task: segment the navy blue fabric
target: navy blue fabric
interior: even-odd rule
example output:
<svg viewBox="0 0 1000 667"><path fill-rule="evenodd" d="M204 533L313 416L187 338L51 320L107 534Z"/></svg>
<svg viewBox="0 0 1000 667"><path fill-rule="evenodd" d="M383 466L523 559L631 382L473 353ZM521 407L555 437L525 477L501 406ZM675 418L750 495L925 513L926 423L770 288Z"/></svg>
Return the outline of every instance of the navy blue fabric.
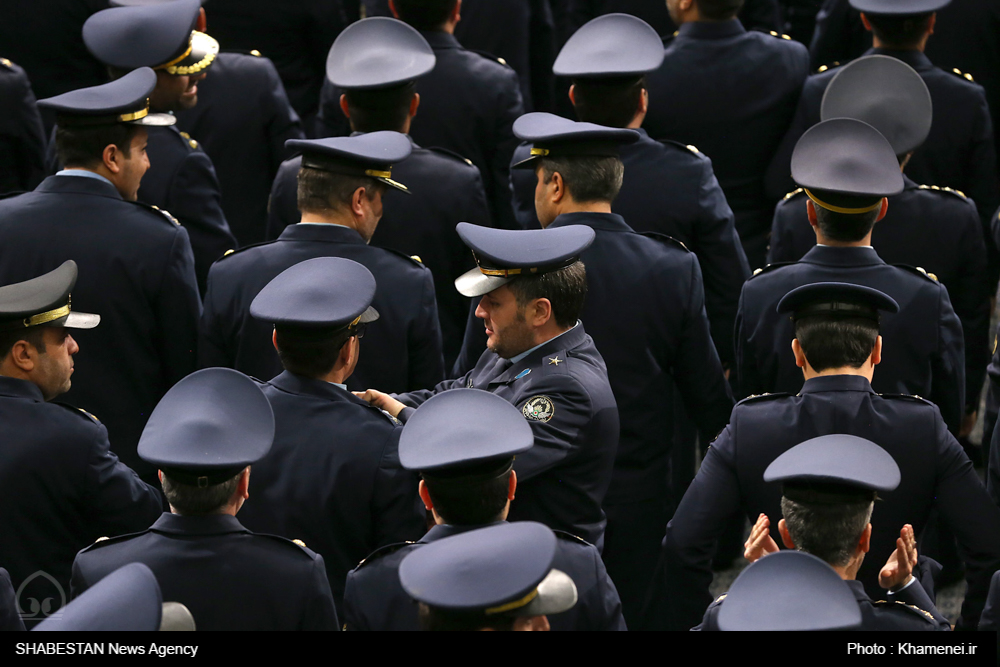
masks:
<svg viewBox="0 0 1000 667"><path fill-rule="evenodd" d="M0 195L11 192L32 190L44 177L45 134L32 86L24 69L6 59L0 59L0 130Z"/></svg>
<svg viewBox="0 0 1000 667"><path fill-rule="evenodd" d="M989 595L980 619L978 630L996 632L1000 627L1000 618L998 618L998 612L1000 612L1000 572L996 572L991 581Z"/></svg>

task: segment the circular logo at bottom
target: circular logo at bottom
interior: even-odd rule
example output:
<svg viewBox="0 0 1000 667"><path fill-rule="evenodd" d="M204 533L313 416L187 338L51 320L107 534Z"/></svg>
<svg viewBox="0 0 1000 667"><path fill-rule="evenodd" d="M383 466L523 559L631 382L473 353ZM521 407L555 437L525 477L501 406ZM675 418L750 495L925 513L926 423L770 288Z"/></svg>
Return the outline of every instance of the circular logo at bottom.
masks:
<svg viewBox="0 0 1000 667"><path fill-rule="evenodd" d="M522 409L522 413L526 419L532 421L547 422L553 417L555 408L553 403L549 397L542 395L529 398Z"/></svg>

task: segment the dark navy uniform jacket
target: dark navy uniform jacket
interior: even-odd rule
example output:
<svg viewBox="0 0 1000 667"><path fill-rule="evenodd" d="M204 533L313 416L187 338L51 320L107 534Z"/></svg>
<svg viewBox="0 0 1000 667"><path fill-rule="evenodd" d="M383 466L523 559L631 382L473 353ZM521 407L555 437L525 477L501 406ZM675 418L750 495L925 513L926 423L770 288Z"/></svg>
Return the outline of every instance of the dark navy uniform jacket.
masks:
<svg viewBox="0 0 1000 667"><path fill-rule="evenodd" d="M846 583L857 600L862 616L861 626L857 629L868 631L950 631L949 621L941 615L922 586L917 581L895 594L888 593L889 600L874 601L866 594L863 583L856 580L847 580ZM718 631L718 615L727 595L723 595L710 605L700 626L694 629L708 631ZM815 600L816 604L823 605L823 600Z"/></svg>
<svg viewBox="0 0 1000 667"><path fill-rule="evenodd" d="M761 512L770 517L773 537L780 544L777 527L780 516L781 484L762 482L765 469L777 456L807 439L832 433L850 434L872 440L889 452L900 468L902 482L893 492L880 492L871 521L873 527L870 550L857 576L871 598L884 598L885 592L878 585L878 572L894 549L901 527L909 522L919 536L933 507L957 536L966 566L968 585L961 618L966 627L974 627L984 604L991 575L1000 565L1000 510L992 503L964 450L947 430L936 407L923 399L908 396L876 394L864 376L843 376L820 376L807 381L798 395L777 394L746 399L735 406L729 426L714 442L667 529L658 585L653 591L651 610L664 627L679 628L697 625L711 600L707 591L712 577L710 565L716 539L725 526L725 519L741 509L754 520Z"/></svg>
<svg viewBox="0 0 1000 667"><path fill-rule="evenodd" d="M475 529L480 526L456 526L445 524L433 527L418 542L392 545L373 553L348 574L343 619L346 630L374 631L397 630L418 630L417 605L406 593L400 584L398 571L401 560L420 546ZM548 617L552 631L617 631L626 630L618 594L602 563L600 554L594 546L571 534L556 530L557 548L552 567L568 574L573 580L578 592L578 602L571 610Z"/></svg>
<svg viewBox="0 0 1000 667"><path fill-rule="evenodd" d="M135 449L148 416L164 393L176 382L196 369L197 329L201 308L194 272L194 262L187 232L167 216L140 204L123 201L116 188L104 180L75 176L50 176L34 191L0 202L0 285L28 280L52 270L71 258L79 266L79 278L72 295L74 309L101 315L100 327L73 332L79 346L71 388L64 399L95 413L106 427L116 452L125 464L142 474L154 470L138 458Z"/></svg>
<svg viewBox="0 0 1000 667"><path fill-rule="evenodd" d="M41 118L29 80L24 70L6 58L0 58L0 194L34 189L45 176L45 136Z"/></svg>
<svg viewBox="0 0 1000 667"><path fill-rule="evenodd" d="M207 77L198 83L198 104L192 109L178 113L178 127L199 142L212 161L221 187L223 212L240 246L265 241L269 187L281 163L287 156L284 145L286 140L305 138L299 118L291 106L277 71L269 59L252 55L222 52L217 56Z"/></svg>
<svg viewBox="0 0 1000 667"><path fill-rule="evenodd" d="M980 619L978 630L995 632L1000 630L1000 570L992 576L988 598Z"/></svg>
<svg viewBox="0 0 1000 667"><path fill-rule="evenodd" d="M21 631L25 629L24 624L20 617L15 596L15 592L9 574L6 569L0 567L0 631Z"/></svg>
<svg viewBox="0 0 1000 667"><path fill-rule="evenodd" d="M560 0L568 7L569 17L574 31L588 21L600 15L616 12L631 14L640 18L649 24L661 35L666 35L675 31L677 27L670 17L665 3L661 0ZM742 23L748 30L756 28L766 30L775 30L778 26L777 0L746 0L738 16Z"/></svg>
<svg viewBox="0 0 1000 667"><path fill-rule="evenodd" d="M219 366L233 368L257 378L272 378L283 370L272 342L273 324L255 320L249 312L251 302L266 284L284 270L300 262L317 257L341 257L359 262L372 272L378 285L373 304L381 318L366 329L359 364L347 384L354 391L373 387L390 391L408 391L432 386L444 377L441 340L432 274L418 262L395 252L367 245L355 230L334 224L296 224L285 229L276 241L249 247L228 255L212 267L199 334L198 358L201 368Z"/></svg>
<svg viewBox="0 0 1000 667"><path fill-rule="evenodd" d="M742 396L770 392L797 392L802 385L802 370L796 366L790 346L795 334L791 318L775 312L778 301L793 288L814 282L837 281L868 286L886 293L899 303L900 309L896 314L883 313L880 328L883 340L882 361L876 371L873 384L878 392L912 394L925 397L937 405L952 432L957 433L964 412L965 374L964 342L962 328L944 286L918 269L888 266L871 247L836 247L816 246L797 263L770 266L746 282L741 297L736 332L739 389Z"/></svg>
<svg viewBox="0 0 1000 667"><path fill-rule="evenodd" d="M619 437L619 414L609 382L607 368L592 339L579 322L574 328L551 340L514 365L486 349L473 370L462 377L440 383L434 389L399 395L397 399L409 407L399 415L404 422L415 408L435 394L453 388L477 388L489 391L507 400L525 414L535 434L535 444L530 450L517 456L514 467L518 477L517 503L511 510L509 519L537 521L582 537L602 550L606 520L601 506L610 483ZM547 408L547 413L532 409Z"/></svg>
<svg viewBox="0 0 1000 667"><path fill-rule="evenodd" d="M416 474L399 467L398 441L401 430L394 419L334 384L285 372L261 386L275 413L276 431L272 450L252 468L254 503L246 503L240 514L241 522L254 531L298 538L323 555L334 599L340 609L347 573L367 554L379 547L399 541L419 539L426 527L423 506L418 502Z"/></svg>
<svg viewBox="0 0 1000 667"><path fill-rule="evenodd" d="M921 267L934 276L946 287L956 314L962 324L965 346L966 399L971 410L977 410L990 353L989 324L993 291L986 278L986 249L983 242L978 214L973 203L954 190L917 184L904 175L905 190L900 194L890 197L887 215L873 228L872 245L886 263ZM788 195L777 207L772 228L768 262L794 262L802 258L815 244L816 238L807 216L805 193L800 190Z"/></svg>
<svg viewBox="0 0 1000 667"><path fill-rule="evenodd" d="M639 129L640 141L618 147L626 175L620 192L612 205L613 212L619 214L637 232L654 232L678 239L697 256L703 274L706 307L712 328L712 337L724 365L730 366L734 363L732 334L739 294L751 272L738 235L735 230L733 214L714 174L711 161L702 154L674 142L652 140L644 130ZM511 180L515 211L523 228L539 227L534 207L535 173L530 170L511 170ZM530 144L522 144L515 152L514 163L529 156Z"/></svg>
<svg viewBox="0 0 1000 667"><path fill-rule="evenodd" d="M15 590L24 585L19 601L30 622L40 621L68 601L71 565L76 552L103 536L143 529L163 511L160 491L144 483L109 450L108 431L92 416L68 405L45 402L39 387L27 381L0 376L0 429L4 433L0 459L0 552L0 560L9 571Z"/></svg>
<svg viewBox="0 0 1000 667"><path fill-rule="evenodd" d="M659 70L648 74L649 110L644 125L650 136L657 139L668 139L695 146L711 159L717 177L735 214L736 225L752 268L762 265L774 206L780 196L767 196L764 189L764 174L794 114L802 84L808 73L808 53L803 45L778 36L746 31L737 19L725 22L695 22L682 25L676 35L665 39L665 59Z"/></svg>
<svg viewBox="0 0 1000 667"><path fill-rule="evenodd" d="M446 368L450 368L459 351L471 301L455 291L454 280L476 264L455 230L459 221L488 226L490 222L489 211L479 170L472 164L443 149L424 149L413 143L413 151L409 157L393 167L393 178L409 187L409 196L390 187L383 195L383 213L370 244L416 256L430 269L433 276L443 343ZM296 157L283 163L271 189L268 231L268 239L277 238L287 226L298 222L301 217L297 205L297 177L302 158Z"/></svg>
<svg viewBox="0 0 1000 667"><path fill-rule="evenodd" d="M417 144L426 147L442 147L472 161L481 172L493 220L500 228L514 229L516 225L511 208L508 181L511 156L519 142L512 132L512 124L524 111L517 75L509 66L464 48L453 35L442 32L420 32L433 49L436 60L435 68L416 83L421 105L408 133ZM327 80L324 84L318 130L322 136L347 136L351 128L340 107L341 91Z"/></svg>
<svg viewBox="0 0 1000 667"><path fill-rule="evenodd" d="M181 516L164 513L145 531L101 541L81 551L73 563L72 590L74 598L118 568L133 562L144 563L156 574L164 600L180 602L190 609L199 631L228 630L257 631L284 630L338 630L338 623L322 556L283 537L255 534L245 528L232 515Z"/></svg>

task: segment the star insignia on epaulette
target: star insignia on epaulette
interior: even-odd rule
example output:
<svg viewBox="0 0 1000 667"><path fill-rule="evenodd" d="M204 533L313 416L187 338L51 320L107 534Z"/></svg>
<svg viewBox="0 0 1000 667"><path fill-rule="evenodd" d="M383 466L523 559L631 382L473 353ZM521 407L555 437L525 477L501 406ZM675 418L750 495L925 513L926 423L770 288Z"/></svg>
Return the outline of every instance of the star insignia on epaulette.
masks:
<svg viewBox="0 0 1000 667"><path fill-rule="evenodd" d="M559 363L563 363L565 361L560 359L559 359L557 355L556 357L552 358L549 359L549 364L558 366Z"/></svg>

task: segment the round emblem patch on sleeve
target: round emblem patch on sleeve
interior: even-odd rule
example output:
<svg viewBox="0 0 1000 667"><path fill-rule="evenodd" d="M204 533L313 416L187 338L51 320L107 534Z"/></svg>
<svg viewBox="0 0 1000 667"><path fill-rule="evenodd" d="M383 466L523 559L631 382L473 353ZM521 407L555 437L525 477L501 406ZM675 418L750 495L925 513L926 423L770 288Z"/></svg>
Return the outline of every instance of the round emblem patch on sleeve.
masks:
<svg viewBox="0 0 1000 667"><path fill-rule="evenodd" d="M554 405L550 398L544 395L540 395L529 398L522 409L523 416L530 421L547 422L553 417L555 409Z"/></svg>

